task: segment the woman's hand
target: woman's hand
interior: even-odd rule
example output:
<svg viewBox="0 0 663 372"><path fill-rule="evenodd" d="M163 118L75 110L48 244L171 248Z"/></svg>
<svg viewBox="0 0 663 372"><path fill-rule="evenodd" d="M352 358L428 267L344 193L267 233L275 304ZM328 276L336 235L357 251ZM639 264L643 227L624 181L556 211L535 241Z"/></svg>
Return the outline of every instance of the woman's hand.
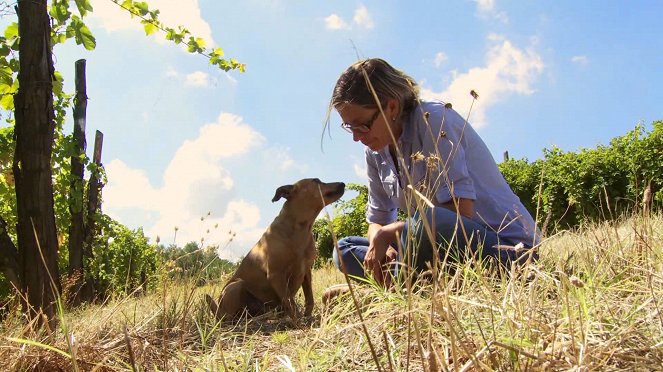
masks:
<svg viewBox="0 0 663 372"><path fill-rule="evenodd" d="M397 254L394 254L395 250L392 248L389 255L388 252L390 246L396 246L405 223L401 221L380 227L378 230L373 229L374 233L369 235L369 247L364 259L364 266L366 270L370 272L374 279L381 285L390 285L390 280L389 275L385 275L383 266L388 261L392 261L396 259Z"/></svg>

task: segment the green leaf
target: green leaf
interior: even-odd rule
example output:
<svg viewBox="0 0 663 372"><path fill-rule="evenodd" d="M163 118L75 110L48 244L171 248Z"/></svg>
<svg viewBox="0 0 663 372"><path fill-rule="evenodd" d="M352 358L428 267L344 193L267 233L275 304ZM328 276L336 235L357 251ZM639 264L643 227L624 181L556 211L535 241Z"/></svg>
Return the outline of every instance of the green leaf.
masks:
<svg viewBox="0 0 663 372"><path fill-rule="evenodd" d="M94 50L96 46L96 41L94 37L89 29L77 16L72 17L71 26L73 30L75 38L77 44L84 46L86 50Z"/></svg>
<svg viewBox="0 0 663 372"><path fill-rule="evenodd" d="M57 96L61 95L63 91L63 85L64 79L60 72L56 71L54 74L53 87L53 93L56 97Z"/></svg>
<svg viewBox="0 0 663 372"><path fill-rule="evenodd" d="M53 44L51 45L62 44L67 40L67 36L66 32L58 32L60 33L56 33L52 34L51 42Z"/></svg>
<svg viewBox="0 0 663 372"><path fill-rule="evenodd" d="M196 37L195 39L196 43L201 50L202 51L205 47L205 40L199 37Z"/></svg>
<svg viewBox="0 0 663 372"><path fill-rule="evenodd" d="M14 109L14 95L18 88L18 79L14 79L13 84L7 89L2 91L0 98L0 107L5 110L9 111Z"/></svg>
<svg viewBox="0 0 663 372"><path fill-rule="evenodd" d="M173 29L171 28L167 28L166 37L167 40L172 40L175 44L179 44L183 41L184 37L183 33L179 33Z"/></svg>
<svg viewBox="0 0 663 372"><path fill-rule="evenodd" d="M52 3L49 13L49 15L63 25L67 20L69 20L71 16L71 12L69 10L69 5L68 1L56 1Z"/></svg>
<svg viewBox="0 0 663 372"><path fill-rule="evenodd" d="M122 7L129 8L133 8L133 1L131 0L125 0L120 4ZM112 0L113 2L118 3L119 3L119 0Z"/></svg>
<svg viewBox="0 0 663 372"><path fill-rule="evenodd" d="M148 14L149 12L149 7L147 3L145 2L136 2L135 1L134 6L142 17Z"/></svg>
<svg viewBox="0 0 663 372"><path fill-rule="evenodd" d="M7 57L9 54L11 49L9 47L4 41L3 39L1 42L0 40L0 57Z"/></svg>
<svg viewBox="0 0 663 372"><path fill-rule="evenodd" d="M204 41L202 38L196 37L198 38L190 37L189 36L189 40L187 44L188 46L188 51L191 53L202 53L204 50Z"/></svg>
<svg viewBox="0 0 663 372"><path fill-rule="evenodd" d="M143 24L146 35L148 35L148 36L158 31L158 27L152 22L147 20L142 20L141 23Z"/></svg>
<svg viewBox="0 0 663 372"><path fill-rule="evenodd" d="M78 10L81 16L82 17L86 16L88 12L92 12L93 8L90 3L89 0L75 0Z"/></svg>
<svg viewBox="0 0 663 372"><path fill-rule="evenodd" d="M14 78L13 77L13 72L10 67L6 64L0 66L0 92L3 92L10 87L13 83Z"/></svg>
<svg viewBox="0 0 663 372"><path fill-rule="evenodd" d="M19 37L18 23L14 22L8 26L5 30L4 35L7 40L8 41Z"/></svg>
<svg viewBox="0 0 663 372"><path fill-rule="evenodd" d="M223 57L224 53L223 49L216 47L218 48L216 48L210 52L210 57L213 58L218 58L216 59Z"/></svg>
<svg viewBox="0 0 663 372"><path fill-rule="evenodd" d="M13 95L5 93L3 93L0 99L0 107L5 110L9 111L14 109L14 102Z"/></svg>

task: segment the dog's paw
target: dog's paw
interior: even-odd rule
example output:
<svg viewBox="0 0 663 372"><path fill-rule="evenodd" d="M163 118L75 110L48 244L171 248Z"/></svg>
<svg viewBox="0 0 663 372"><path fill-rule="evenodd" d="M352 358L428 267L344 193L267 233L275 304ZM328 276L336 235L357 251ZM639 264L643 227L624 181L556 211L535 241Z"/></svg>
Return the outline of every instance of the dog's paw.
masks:
<svg viewBox="0 0 663 372"><path fill-rule="evenodd" d="M305 317L311 316L312 313L314 308L314 303L313 302L305 304L304 315Z"/></svg>

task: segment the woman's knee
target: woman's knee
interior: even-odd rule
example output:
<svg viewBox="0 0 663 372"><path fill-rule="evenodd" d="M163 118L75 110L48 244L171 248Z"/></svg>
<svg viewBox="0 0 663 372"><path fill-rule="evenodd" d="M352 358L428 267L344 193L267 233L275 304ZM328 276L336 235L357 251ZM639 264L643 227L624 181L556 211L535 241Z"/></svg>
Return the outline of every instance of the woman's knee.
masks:
<svg viewBox="0 0 663 372"><path fill-rule="evenodd" d="M334 249L332 253L332 260L337 268L342 271L344 267L349 275L363 275L363 268L361 263L368 247L368 239L361 237L349 236L338 241L338 249Z"/></svg>

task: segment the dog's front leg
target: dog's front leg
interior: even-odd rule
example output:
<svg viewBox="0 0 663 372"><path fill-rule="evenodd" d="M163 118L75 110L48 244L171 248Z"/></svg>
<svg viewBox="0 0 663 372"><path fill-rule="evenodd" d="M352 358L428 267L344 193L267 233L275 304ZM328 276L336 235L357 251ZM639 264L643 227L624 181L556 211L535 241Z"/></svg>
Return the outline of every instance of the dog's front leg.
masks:
<svg viewBox="0 0 663 372"><path fill-rule="evenodd" d="M313 310L314 306L314 301L312 287L312 275L311 270L307 270L302 285L302 289L304 294L305 300L305 309L304 316L310 316Z"/></svg>
<svg viewBox="0 0 663 372"><path fill-rule="evenodd" d="M296 305L294 300L294 296L290 295L290 292L288 288L289 280L289 276L287 276L283 273L279 273L277 274L268 276L269 282L279 298L284 312L286 312L295 323L297 322L297 312Z"/></svg>

